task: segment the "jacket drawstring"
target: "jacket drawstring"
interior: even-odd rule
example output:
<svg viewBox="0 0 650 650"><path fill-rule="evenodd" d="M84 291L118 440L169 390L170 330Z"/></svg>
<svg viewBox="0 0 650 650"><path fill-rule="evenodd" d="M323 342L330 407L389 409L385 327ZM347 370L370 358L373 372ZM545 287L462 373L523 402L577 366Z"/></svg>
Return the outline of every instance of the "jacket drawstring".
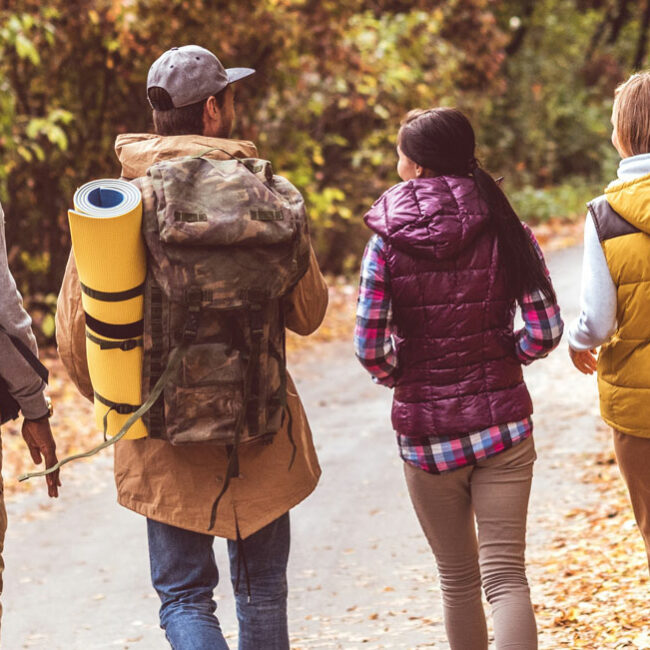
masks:
<svg viewBox="0 0 650 650"><path fill-rule="evenodd" d="M247 603L251 604L252 600L250 580L248 566L246 558L244 541L241 536L237 517L235 512L235 516L237 553L237 572L235 586L235 595L238 595L241 575L241 566L243 562L247 591Z"/></svg>
<svg viewBox="0 0 650 650"><path fill-rule="evenodd" d="M288 419L287 430L288 438L292 446L292 452L290 461L288 467L288 472L292 469L297 453L297 446L294 439L293 434L293 415L289 407L285 405L285 409L283 410L282 423L282 427L284 424L285 418Z"/></svg>

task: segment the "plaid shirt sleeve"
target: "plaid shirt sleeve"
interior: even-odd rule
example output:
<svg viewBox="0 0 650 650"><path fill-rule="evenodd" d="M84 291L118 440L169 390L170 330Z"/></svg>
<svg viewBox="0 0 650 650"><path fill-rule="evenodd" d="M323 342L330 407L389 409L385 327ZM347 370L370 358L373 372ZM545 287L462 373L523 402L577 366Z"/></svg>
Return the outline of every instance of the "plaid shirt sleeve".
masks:
<svg viewBox="0 0 650 650"><path fill-rule="evenodd" d="M392 310L389 289L389 276L384 254L384 242L378 235L374 235L367 244L362 261L354 338L355 352L357 357L376 382L391 387L395 384L391 376L397 366L397 357L391 335Z"/></svg>
<svg viewBox="0 0 650 650"><path fill-rule="evenodd" d="M557 302L549 299L539 289L525 294L520 301L520 307L525 326L516 333L516 349L517 355L522 364L527 365L538 359L545 357L558 345L561 339L564 325ZM541 249L531 229L524 224L525 228L542 263L547 276L549 275Z"/></svg>

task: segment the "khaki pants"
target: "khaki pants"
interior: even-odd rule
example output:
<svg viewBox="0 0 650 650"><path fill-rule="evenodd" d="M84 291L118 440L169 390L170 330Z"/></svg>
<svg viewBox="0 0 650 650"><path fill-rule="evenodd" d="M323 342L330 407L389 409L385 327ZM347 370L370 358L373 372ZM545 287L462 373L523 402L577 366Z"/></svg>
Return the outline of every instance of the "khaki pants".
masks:
<svg viewBox="0 0 650 650"><path fill-rule="evenodd" d="M510 449L471 466L438 475L432 474L405 464L406 481L416 513L436 559L443 599L445 626L451 650L487 650L488 644L485 616L481 599L481 585L492 608L496 646L498 650L534 650L538 648L536 627L525 570L525 541L527 512L533 465L536 458L534 441L530 438ZM475 517L478 530L477 539Z"/></svg>
<svg viewBox="0 0 650 650"><path fill-rule="evenodd" d="M650 465L650 439L626 434L613 429L613 439L616 457L622 475L627 485L635 517L645 543L648 560L650 566L650 477L648 473Z"/></svg>

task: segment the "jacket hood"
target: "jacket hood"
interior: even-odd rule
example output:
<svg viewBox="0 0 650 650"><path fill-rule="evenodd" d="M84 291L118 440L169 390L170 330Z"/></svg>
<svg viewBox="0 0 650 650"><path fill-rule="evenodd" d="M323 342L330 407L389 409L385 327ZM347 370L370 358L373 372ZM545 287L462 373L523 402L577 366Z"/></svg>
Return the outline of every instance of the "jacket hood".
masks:
<svg viewBox="0 0 650 650"><path fill-rule="evenodd" d="M611 207L627 221L643 232L650 234L650 174L626 182L616 181L608 186L605 191L606 198Z"/></svg>
<svg viewBox="0 0 650 650"><path fill-rule="evenodd" d="M435 178L415 179L403 182L387 190L373 205L363 219L370 228L397 249L418 257L430 257L442 259L454 257L471 243L485 228L490 217L487 205L480 196L474 179L468 177L440 176Z"/></svg>
<svg viewBox="0 0 650 650"><path fill-rule="evenodd" d="M139 133L141 134L121 134L116 138L115 150L122 167L121 177L131 180L145 175L148 168L157 162L200 153L212 148L217 149L205 154L208 158L221 159L226 159L230 156L241 157L257 157L257 150L254 144L249 141L216 138L197 135L163 136L153 134Z"/></svg>

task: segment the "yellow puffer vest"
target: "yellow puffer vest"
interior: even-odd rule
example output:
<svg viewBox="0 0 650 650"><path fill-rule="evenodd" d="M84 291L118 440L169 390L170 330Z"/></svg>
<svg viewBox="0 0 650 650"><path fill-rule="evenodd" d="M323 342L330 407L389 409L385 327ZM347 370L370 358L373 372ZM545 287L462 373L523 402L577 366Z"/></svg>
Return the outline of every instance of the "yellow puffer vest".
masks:
<svg viewBox="0 0 650 650"><path fill-rule="evenodd" d="M611 183L604 195L591 202L589 206L612 277L617 289L617 329L609 342L602 346L598 361L598 380L602 418L612 427L627 434L650 438L650 174L632 181Z"/></svg>

